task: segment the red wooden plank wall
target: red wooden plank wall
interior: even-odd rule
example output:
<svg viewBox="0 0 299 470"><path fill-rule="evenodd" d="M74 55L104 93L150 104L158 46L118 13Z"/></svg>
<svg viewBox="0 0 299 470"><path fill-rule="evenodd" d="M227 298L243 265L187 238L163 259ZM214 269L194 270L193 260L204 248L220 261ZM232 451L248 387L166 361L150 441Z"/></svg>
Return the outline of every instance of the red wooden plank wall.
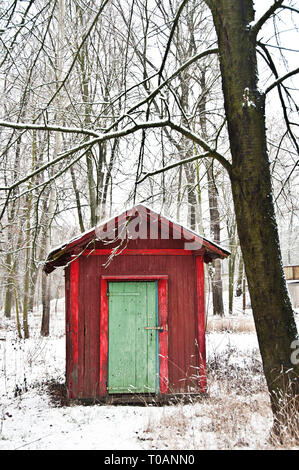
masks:
<svg viewBox="0 0 299 470"><path fill-rule="evenodd" d="M108 304L107 289L107 285L108 281L104 279L101 279L101 291L100 293L101 297L100 306L101 304L100 325L100 351L99 358L100 362L99 383L99 396L106 396L107 375L108 353Z"/></svg>
<svg viewBox="0 0 299 470"><path fill-rule="evenodd" d="M72 346L70 332L70 267L68 266L65 270L65 306L66 322L65 326L66 328L65 332L66 344L66 381L68 393L69 395L70 389L70 380L72 368L70 361L71 361Z"/></svg>
<svg viewBox="0 0 299 470"><path fill-rule="evenodd" d="M169 369L168 340L168 280L164 279L158 282L158 288L159 310L159 325L163 327L163 331L159 333L159 374L160 378L159 385L159 389L160 393L167 393L169 390Z"/></svg>
<svg viewBox="0 0 299 470"><path fill-rule="evenodd" d="M99 390L99 376L100 372L99 355L100 329L100 283L96 271L94 272L88 261L86 264L81 256L80 261L79 303L79 309L80 313L79 318L79 368L80 372L79 377L79 385L80 397L93 397L98 396Z"/></svg>
<svg viewBox="0 0 299 470"><path fill-rule="evenodd" d="M79 275L79 261L78 259L71 262L70 273L70 295L69 328L69 332L71 344L69 361L70 369L69 367L68 385L70 399L78 396L78 359L79 345L78 340L79 332L78 328L79 324L79 305L78 301Z"/></svg>
<svg viewBox="0 0 299 470"><path fill-rule="evenodd" d="M108 344L100 344L100 330L109 328L107 319L100 317L100 308L101 302L107 302L107 298L101 298L104 278L101 282L101 275L139 275L164 274L168 275L168 362L169 384L165 384L164 392L168 387L168 393L187 392L198 388L198 371L199 363L198 336L200 336L199 348L202 354L204 350L202 331L202 322L197 318L200 305L203 301L200 297L201 293L196 274L200 272L202 261L196 261L197 257L191 256L119 256L114 258L112 263L107 268L103 266L107 260L107 256L83 256L71 263L71 285L70 294L72 298L70 309L70 332L74 347L67 346L67 354L75 354L71 362L68 357L68 382L71 386L71 393L79 397L95 397L106 393L105 384L99 389L100 377L107 375L104 362L100 366L100 346L106 355L108 351ZM78 329L77 337L74 331L76 324ZM80 272L79 288L76 284ZM201 390L205 384L201 382Z"/></svg>

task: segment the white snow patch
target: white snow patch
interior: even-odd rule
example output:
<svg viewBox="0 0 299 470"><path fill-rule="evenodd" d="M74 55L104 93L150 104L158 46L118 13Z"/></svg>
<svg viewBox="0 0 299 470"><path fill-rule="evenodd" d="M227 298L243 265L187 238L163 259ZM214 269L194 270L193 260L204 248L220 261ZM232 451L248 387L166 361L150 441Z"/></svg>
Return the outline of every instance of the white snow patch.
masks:
<svg viewBox="0 0 299 470"><path fill-rule="evenodd" d="M212 378L208 379L210 390L210 397L198 402L185 405L179 403L173 406L116 406L98 405L86 406L74 404L70 406L55 406L51 400L47 383L53 381L63 384L65 376L65 345L64 300L51 301L51 330L49 338L43 338L39 335L41 320L40 309L36 309L29 319L31 337L27 340L19 339L16 334L15 319L5 320L1 311L0 340L0 450L18 449L31 450L89 449L118 450L181 449L218 448L222 445L213 427L210 415L211 410L215 411L213 399L217 406L217 387L213 387ZM243 367L244 359L257 351L257 342L255 333L238 333L216 332L207 334L207 356L209 361L217 354L227 354L228 348L233 351L230 360L231 366ZM241 437L231 444L236 448L253 448L265 442L271 425L271 420L268 415L264 417L254 412L252 418L254 433L249 434L248 439ZM243 400L242 396L235 400Z"/></svg>
<svg viewBox="0 0 299 470"><path fill-rule="evenodd" d="M250 97L250 91L248 87L247 86L244 90L243 94L243 98L242 107L245 108L249 108L254 107L255 109L256 105L255 104Z"/></svg>

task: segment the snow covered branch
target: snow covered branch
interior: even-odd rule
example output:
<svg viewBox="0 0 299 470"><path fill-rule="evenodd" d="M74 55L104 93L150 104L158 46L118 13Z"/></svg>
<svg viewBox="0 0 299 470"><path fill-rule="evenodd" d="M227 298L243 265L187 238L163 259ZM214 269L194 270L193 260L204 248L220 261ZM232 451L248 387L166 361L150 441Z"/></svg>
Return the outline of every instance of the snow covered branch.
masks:
<svg viewBox="0 0 299 470"><path fill-rule="evenodd" d="M140 123L133 126L125 128L119 131L111 132L100 134L95 138L85 141L78 145L66 151L61 153L54 159L41 166L32 172L15 182L10 186L0 187L0 191L11 191L20 185L43 171L56 164L62 160L88 147L91 147L96 144L99 144L108 140L116 139L122 137L126 136L143 129L149 129L153 128L162 127L168 124L170 122L167 120L163 120L159 121L149 121Z"/></svg>
<svg viewBox="0 0 299 470"><path fill-rule="evenodd" d="M38 130L52 132L72 133L81 134L87 135L95 137L99 137L99 133L88 129L80 128L74 127L76 128L60 126L43 125L28 123L20 123L4 121L0 121L0 127L4 127L21 130Z"/></svg>

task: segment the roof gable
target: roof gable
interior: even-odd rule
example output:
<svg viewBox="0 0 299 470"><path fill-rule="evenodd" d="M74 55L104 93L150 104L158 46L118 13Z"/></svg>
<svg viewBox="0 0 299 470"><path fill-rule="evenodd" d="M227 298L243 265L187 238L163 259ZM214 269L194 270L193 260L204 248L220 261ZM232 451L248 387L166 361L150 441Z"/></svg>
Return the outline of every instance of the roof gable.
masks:
<svg viewBox="0 0 299 470"><path fill-rule="evenodd" d="M153 211L152 209L144 205L139 204L118 215L102 222L97 226L58 246L52 249L47 258L44 268L45 272L49 273L54 270L57 266L63 266L68 263L72 254L77 254L78 256L85 251L93 247L95 242L101 242L105 243L107 248L118 246L120 250L123 249L124 243L134 239L161 239L182 240L184 244L183 249L190 250L194 250L194 254L201 252L205 257L205 261L210 261L215 258L225 258L231 253L220 246L179 223Z"/></svg>

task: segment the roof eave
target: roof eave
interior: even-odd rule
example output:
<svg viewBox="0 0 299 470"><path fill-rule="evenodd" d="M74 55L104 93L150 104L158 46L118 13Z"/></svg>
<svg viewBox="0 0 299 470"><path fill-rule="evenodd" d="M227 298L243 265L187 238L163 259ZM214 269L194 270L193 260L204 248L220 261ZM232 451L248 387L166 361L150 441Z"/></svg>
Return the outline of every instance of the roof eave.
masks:
<svg viewBox="0 0 299 470"><path fill-rule="evenodd" d="M54 262L62 257L71 254L72 251L78 251L78 247L82 246L82 252L86 248L86 244L90 244L97 241L96 234L96 229L100 230L111 222L116 219L120 219L134 210L137 210L141 208L151 212L165 221L172 224L177 230L183 230L183 232L191 235L190 241L192 239L204 246L207 253L206 261L209 257L212 259L219 258L223 259L230 255L230 252L214 242L206 238L201 236L194 231L163 215L157 213L150 208L144 205L139 204L125 211L118 216L110 218L104 221L98 226L91 229L73 238L67 242L53 248L48 255L43 268L46 273L52 272L56 267Z"/></svg>

